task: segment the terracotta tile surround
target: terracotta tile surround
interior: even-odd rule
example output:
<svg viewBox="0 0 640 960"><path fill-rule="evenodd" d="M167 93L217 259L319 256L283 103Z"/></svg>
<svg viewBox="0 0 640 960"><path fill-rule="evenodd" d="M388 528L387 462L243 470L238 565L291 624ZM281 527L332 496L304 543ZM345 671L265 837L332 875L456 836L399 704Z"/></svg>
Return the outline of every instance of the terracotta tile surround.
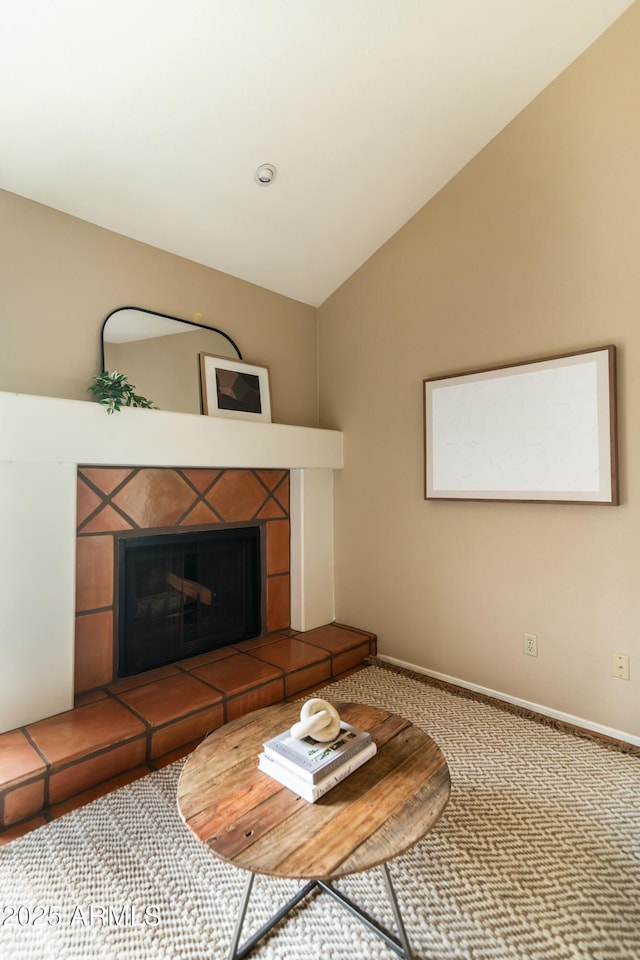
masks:
<svg viewBox="0 0 640 960"><path fill-rule="evenodd" d="M102 794L131 781L189 752L208 732L249 711L307 693L329 681L363 665L364 658L376 653L376 635L338 623L302 633L286 630L252 639L133 677L112 681L90 692L77 694L75 709L0 735L0 845Z"/></svg>
<svg viewBox="0 0 640 960"><path fill-rule="evenodd" d="M174 529L216 529L226 524L253 523L264 528L265 602L263 630L270 633L288 629L290 624L290 551L289 472L285 470L144 468L80 466L78 470L77 501L76 626L75 693L79 694L112 682L116 675L116 560L119 536L131 531L168 532Z"/></svg>

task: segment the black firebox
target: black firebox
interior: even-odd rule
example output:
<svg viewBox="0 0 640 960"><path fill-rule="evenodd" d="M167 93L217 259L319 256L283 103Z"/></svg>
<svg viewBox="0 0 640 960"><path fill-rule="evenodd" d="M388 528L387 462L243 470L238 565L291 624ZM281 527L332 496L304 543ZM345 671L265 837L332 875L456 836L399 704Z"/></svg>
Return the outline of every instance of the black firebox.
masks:
<svg viewBox="0 0 640 960"><path fill-rule="evenodd" d="M118 676L128 676L259 635L261 627L260 526L244 526L216 530L124 537L119 540L119 616L118 620L119 642Z"/></svg>

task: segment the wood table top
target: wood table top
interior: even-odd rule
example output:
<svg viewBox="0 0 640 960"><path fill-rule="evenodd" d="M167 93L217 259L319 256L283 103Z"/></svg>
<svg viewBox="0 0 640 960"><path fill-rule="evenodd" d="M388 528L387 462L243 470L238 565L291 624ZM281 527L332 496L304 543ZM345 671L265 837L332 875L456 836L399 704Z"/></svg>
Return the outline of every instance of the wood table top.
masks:
<svg viewBox="0 0 640 960"><path fill-rule="evenodd" d="M404 718L377 707L335 701L341 719L370 732L379 752L312 805L256 768L263 742L289 728L300 717L300 701L268 707L241 717L210 734L188 758L178 783L178 807L185 824L220 858L258 874L301 879L330 879L369 869L386 862L410 848L434 826L449 800L450 778L446 761L435 741Z"/></svg>

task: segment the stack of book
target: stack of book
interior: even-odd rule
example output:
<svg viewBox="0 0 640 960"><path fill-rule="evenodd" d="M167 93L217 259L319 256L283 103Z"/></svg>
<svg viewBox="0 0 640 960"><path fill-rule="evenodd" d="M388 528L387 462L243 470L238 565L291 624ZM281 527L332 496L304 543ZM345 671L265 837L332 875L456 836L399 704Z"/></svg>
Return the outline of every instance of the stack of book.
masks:
<svg viewBox="0 0 640 960"><path fill-rule="evenodd" d="M299 740L293 739L287 731L265 742L258 760L259 769L312 804L377 753L377 748L369 733L342 721L340 734L330 742L319 742L309 737Z"/></svg>

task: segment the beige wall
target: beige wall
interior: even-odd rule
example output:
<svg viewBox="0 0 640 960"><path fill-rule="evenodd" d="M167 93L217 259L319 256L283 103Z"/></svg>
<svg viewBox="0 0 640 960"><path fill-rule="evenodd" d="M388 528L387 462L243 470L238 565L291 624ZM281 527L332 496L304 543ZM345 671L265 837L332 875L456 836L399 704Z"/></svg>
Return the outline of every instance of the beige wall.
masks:
<svg viewBox="0 0 640 960"><path fill-rule="evenodd" d="M202 312L201 322L224 330L235 340L247 361L270 367L273 421L314 427L317 422L316 311L311 307L6 192L0 190L0 291L2 315L0 319L0 390L88 400L87 386L100 367L100 328L106 315L121 305L141 306L189 320L195 312Z"/></svg>
<svg viewBox="0 0 640 960"><path fill-rule="evenodd" d="M326 302L319 310L321 425L345 430L345 471L336 477L336 571L337 619L378 632L382 654L638 736L640 732L640 290L640 4L629 11ZM607 344L619 347L621 507L423 501L422 379L427 377ZM611 678L611 653L631 654L632 682ZM538 634L540 654L536 660L522 654L522 633Z"/></svg>

